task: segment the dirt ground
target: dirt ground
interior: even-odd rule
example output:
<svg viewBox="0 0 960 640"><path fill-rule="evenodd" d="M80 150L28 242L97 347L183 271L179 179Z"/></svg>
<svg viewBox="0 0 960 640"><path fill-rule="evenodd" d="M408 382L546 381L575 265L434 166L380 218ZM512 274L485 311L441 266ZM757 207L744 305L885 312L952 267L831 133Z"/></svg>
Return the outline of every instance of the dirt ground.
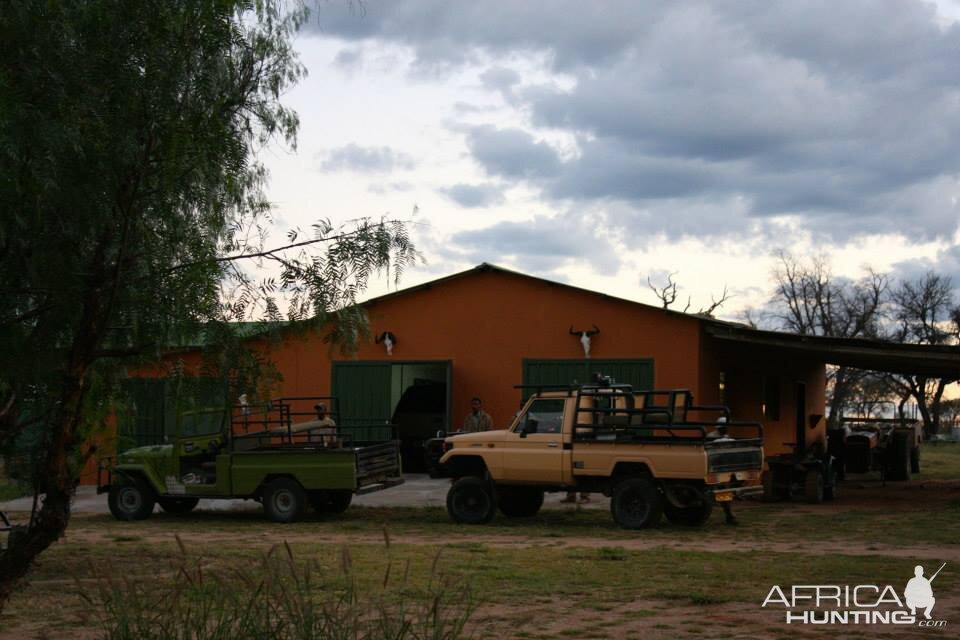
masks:
<svg viewBox="0 0 960 640"><path fill-rule="evenodd" d="M960 480L917 481L884 485L869 480L848 482L839 502L819 504L747 502L736 506L740 527L727 527L717 512L704 529L695 531L667 525L636 533L616 529L603 509L552 511L520 524L500 518L487 527L461 527L445 522L441 509L351 508L342 521L314 520L282 528L262 520L255 511L196 513L178 518L160 515L141 523L118 523L101 514L77 514L66 537L51 552L50 562L62 562L63 570L44 563L0 616L0 638L100 637L76 595L82 584L70 569L85 558L106 559L133 576L151 569L126 564L133 548L148 556L180 534L204 549L235 549L237 554L269 549L281 539L298 548L313 549L320 545L375 551L384 546L384 526L389 528L390 544L414 554L441 549L474 551L482 563L517 563L515 569L525 571L531 556L543 556L543 587L517 588L508 576L487 575L493 568L482 564L476 571L494 586L471 620L476 638L841 638L960 637ZM795 584L874 584L862 576L879 575L875 584L891 584L901 596L913 564L922 564L929 574L943 563L947 564L933 585L937 601L933 617L947 626L928 630L915 625L787 625L783 607L760 606L774 579L786 589ZM631 573L632 580L621 589L568 590L579 578L570 557L602 557L602 552L624 561L609 564L611 571ZM684 579L695 582L693 574L670 576L669 557L686 558L702 558L702 571L725 575L719 586L693 587L683 596ZM721 563L732 555L761 562L740 572ZM667 558L666 574L661 563L653 570L646 559ZM497 594L498 583L510 595Z"/></svg>

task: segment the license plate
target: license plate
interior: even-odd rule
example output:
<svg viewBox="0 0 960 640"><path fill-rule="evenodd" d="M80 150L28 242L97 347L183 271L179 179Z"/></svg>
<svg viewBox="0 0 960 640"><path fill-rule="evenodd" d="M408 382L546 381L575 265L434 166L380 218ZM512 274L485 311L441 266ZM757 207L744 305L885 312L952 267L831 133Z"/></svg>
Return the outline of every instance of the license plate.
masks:
<svg viewBox="0 0 960 640"><path fill-rule="evenodd" d="M720 502L729 502L733 500L734 494L731 492L723 492L721 493L717 493L714 497L715 501Z"/></svg>

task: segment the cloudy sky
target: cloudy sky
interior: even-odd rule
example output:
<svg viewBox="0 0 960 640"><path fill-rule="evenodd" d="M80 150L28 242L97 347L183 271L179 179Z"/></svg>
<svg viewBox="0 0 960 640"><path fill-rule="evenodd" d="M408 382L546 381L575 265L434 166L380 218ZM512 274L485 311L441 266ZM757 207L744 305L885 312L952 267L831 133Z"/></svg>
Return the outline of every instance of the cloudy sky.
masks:
<svg viewBox="0 0 960 640"><path fill-rule="evenodd" d="M270 149L264 157L272 176L270 192L281 225L306 227L314 220L386 215L411 220L428 263L405 276L404 287L487 262L637 300L654 301L645 281L673 272L696 309L726 285L735 294L721 315L734 318L740 309L766 300L774 252L784 249L798 255L828 254L837 273L855 277L864 266L911 275L933 267L960 280L960 27L956 2L883 1L589 2L574 0L448 2L443 0L322 1L297 45L310 76L284 98L302 117L298 150Z"/></svg>

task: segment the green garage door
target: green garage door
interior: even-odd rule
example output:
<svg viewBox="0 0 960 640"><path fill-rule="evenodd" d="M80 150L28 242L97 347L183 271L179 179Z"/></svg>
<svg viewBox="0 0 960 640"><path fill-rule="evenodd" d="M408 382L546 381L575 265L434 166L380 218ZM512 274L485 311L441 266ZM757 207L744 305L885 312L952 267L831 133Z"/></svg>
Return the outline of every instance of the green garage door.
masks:
<svg viewBox="0 0 960 640"><path fill-rule="evenodd" d="M654 380L654 363L652 359L629 360L625 359L557 360L541 360L525 359L523 363L523 379L525 385L561 385L592 382L595 373L610 377L617 383L631 384L635 389L652 389ZM526 389L523 397L528 397L531 391Z"/></svg>
<svg viewBox="0 0 960 640"><path fill-rule="evenodd" d="M389 428L373 426L389 424L391 417L391 363L334 362L332 369L332 395L337 399L338 424L342 430L352 435L354 442L371 442L387 440L391 437Z"/></svg>

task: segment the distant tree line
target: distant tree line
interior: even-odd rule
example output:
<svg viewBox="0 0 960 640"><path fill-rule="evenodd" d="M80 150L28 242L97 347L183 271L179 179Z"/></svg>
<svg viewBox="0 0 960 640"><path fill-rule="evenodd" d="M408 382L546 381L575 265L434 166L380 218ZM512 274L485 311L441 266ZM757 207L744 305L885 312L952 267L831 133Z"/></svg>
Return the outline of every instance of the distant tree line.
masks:
<svg viewBox="0 0 960 640"><path fill-rule="evenodd" d="M954 345L960 343L960 309L950 278L930 271L916 278L901 279L871 270L858 280L836 276L825 258L817 257L805 261L781 252L773 272L774 292L765 309L748 311L745 316L748 322L799 334L841 338L861 338L905 344L934 345ZM898 416L903 416L909 403L915 405L927 437L940 431L946 417L953 421L955 413L944 399L946 387L957 379L872 371L832 365L828 370L828 424L835 427L843 415L879 416L895 405Z"/></svg>

